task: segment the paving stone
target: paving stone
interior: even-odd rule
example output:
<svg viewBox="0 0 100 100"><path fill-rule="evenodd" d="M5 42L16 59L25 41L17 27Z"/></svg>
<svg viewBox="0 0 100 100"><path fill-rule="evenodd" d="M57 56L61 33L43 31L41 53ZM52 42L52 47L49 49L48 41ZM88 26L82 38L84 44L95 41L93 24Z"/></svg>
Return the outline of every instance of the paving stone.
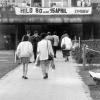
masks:
<svg viewBox="0 0 100 100"><path fill-rule="evenodd" d="M77 64L73 62L71 58L70 57L70 61L65 63L63 58L61 52L59 52L57 53L57 57L55 60L56 70L52 71L50 68L49 73L49 78L46 80L42 79L42 77L41 68L36 68L34 65L34 63L30 64L29 65L28 75L29 79L27 80L22 79L22 65L21 65L17 68L11 72L9 73L0 80L0 100L92 100L92 99L89 94L89 91L87 87L83 82L81 78L76 70L77 70Z"/></svg>

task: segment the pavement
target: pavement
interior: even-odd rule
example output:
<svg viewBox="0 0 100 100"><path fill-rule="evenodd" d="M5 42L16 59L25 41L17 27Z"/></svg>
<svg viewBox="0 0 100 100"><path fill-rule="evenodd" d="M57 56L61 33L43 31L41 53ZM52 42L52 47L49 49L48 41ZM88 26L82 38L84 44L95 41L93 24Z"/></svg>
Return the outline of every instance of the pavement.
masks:
<svg viewBox="0 0 100 100"><path fill-rule="evenodd" d="M70 61L68 62L64 62L64 60L62 57L62 56L61 52L57 52L57 57L55 60L56 70L49 69L49 78L47 79L43 79L42 77L41 68L34 65L34 63L30 63L29 65L28 76L29 79L26 80L22 79L22 65L20 65L15 69L7 74L2 78L1 77L0 84L0 100L92 100L91 96L90 98L90 93L88 88L84 83L82 80L82 79L78 73L78 66L70 57Z"/></svg>

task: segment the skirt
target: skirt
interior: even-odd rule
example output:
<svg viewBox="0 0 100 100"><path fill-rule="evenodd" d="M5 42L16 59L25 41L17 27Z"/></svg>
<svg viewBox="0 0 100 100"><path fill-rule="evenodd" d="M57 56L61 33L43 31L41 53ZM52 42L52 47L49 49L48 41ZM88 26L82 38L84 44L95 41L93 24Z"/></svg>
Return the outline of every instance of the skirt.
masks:
<svg viewBox="0 0 100 100"><path fill-rule="evenodd" d="M70 56L70 50L62 50L63 56L63 57Z"/></svg>
<svg viewBox="0 0 100 100"><path fill-rule="evenodd" d="M41 61L40 62L41 67L42 66L49 67L50 61L48 60L43 60Z"/></svg>
<svg viewBox="0 0 100 100"><path fill-rule="evenodd" d="M30 59L29 57L21 57L21 63L25 63L23 64L28 63L29 63Z"/></svg>

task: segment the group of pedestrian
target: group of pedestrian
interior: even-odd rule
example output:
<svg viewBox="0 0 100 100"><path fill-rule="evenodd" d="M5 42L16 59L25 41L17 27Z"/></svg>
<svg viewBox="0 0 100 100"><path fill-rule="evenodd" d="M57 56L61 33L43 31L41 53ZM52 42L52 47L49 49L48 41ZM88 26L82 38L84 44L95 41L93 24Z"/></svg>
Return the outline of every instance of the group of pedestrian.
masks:
<svg viewBox="0 0 100 100"><path fill-rule="evenodd" d="M54 56L56 59L56 52L60 42L59 43L59 38L56 33L55 31L53 35L52 36L51 32L47 32L47 33L44 32L40 34L38 34L38 31L34 31L34 35L31 36L31 35L30 31L27 31L26 36L25 34L22 38L22 40L18 45L16 51L16 55L20 58L23 65L23 74L22 78L27 79L28 79L27 75L28 67L28 63L30 62L30 58L34 55L34 61L36 64L37 58L38 56L40 64L42 71L43 79L47 79L48 77L48 71L50 66L54 66L52 67L55 68L54 61ZM61 46L63 54L63 57L65 57L65 61L68 61L68 57L70 54L70 52L72 44L71 40L68 35L69 34L64 34L61 38ZM65 48L64 46L65 44ZM69 45L71 46L68 46Z"/></svg>
<svg viewBox="0 0 100 100"><path fill-rule="evenodd" d="M51 41L52 46L54 53L54 58L56 58L56 52L59 45L59 37L55 31L52 36L51 32L47 32L47 34L46 39Z"/></svg>

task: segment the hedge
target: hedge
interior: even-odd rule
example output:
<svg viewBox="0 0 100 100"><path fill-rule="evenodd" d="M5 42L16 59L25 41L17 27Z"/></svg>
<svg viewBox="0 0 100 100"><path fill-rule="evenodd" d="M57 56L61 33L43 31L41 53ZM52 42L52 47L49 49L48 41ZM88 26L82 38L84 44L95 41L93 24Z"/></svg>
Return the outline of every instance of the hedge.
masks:
<svg viewBox="0 0 100 100"><path fill-rule="evenodd" d="M73 59L75 59L77 63L82 63L83 62L82 57L82 50L83 44L85 44L91 49L98 51L100 51L100 40L81 40L80 44L80 48L78 45L73 51L72 49L72 53ZM87 49L86 54L87 63L100 63L100 53L88 50Z"/></svg>

